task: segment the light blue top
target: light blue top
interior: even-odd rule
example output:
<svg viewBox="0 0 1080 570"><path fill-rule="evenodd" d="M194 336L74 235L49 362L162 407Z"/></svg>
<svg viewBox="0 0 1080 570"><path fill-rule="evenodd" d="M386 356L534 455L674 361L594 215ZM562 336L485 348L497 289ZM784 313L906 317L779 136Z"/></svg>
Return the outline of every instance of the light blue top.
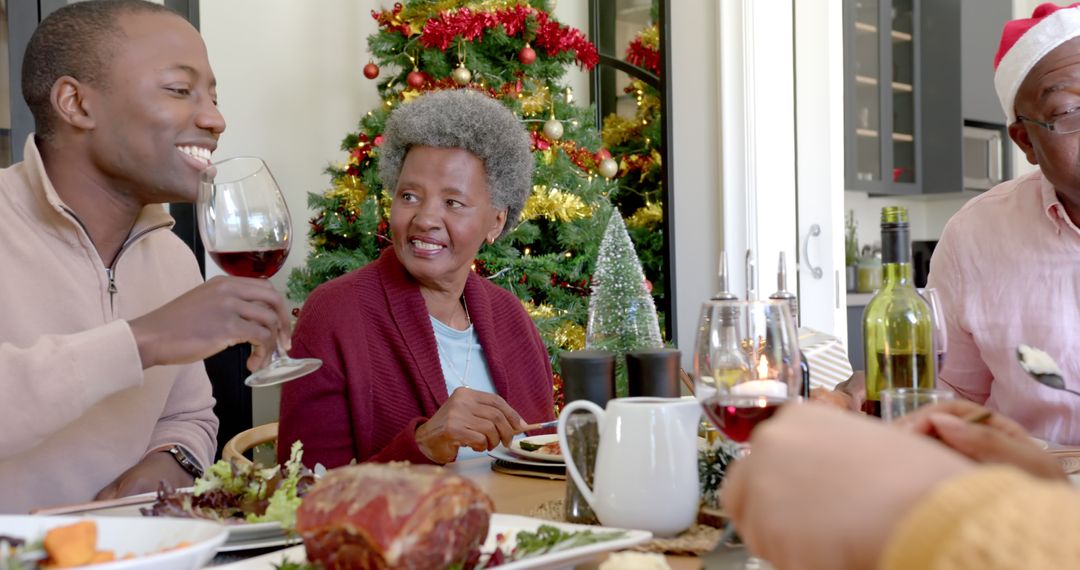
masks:
<svg viewBox="0 0 1080 570"><path fill-rule="evenodd" d="M430 317L437 343L441 365L446 384L448 394L461 387L494 394L496 393L485 358L474 327L471 325L464 331L457 330L443 323L434 317ZM474 451L466 446L459 449L457 460L469 459L486 455ZM467 374L466 378L462 378L462 374ZM466 372L466 361L469 365Z"/></svg>

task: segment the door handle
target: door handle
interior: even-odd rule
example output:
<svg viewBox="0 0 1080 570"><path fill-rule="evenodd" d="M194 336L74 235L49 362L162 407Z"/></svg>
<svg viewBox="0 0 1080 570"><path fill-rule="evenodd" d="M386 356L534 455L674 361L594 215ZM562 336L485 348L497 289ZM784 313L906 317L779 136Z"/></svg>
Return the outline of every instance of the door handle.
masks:
<svg viewBox="0 0 1080 570"><path fill-rule="evenodd" d="M820 225L815 223L810 226L809 231L803 242L802 252L806 267L810 272L814 279L821 279L823 276L823 270L821 266L814 266L810 259L809 252L809 246L810 238L819 236L821 233L821 229Z"/></svg>

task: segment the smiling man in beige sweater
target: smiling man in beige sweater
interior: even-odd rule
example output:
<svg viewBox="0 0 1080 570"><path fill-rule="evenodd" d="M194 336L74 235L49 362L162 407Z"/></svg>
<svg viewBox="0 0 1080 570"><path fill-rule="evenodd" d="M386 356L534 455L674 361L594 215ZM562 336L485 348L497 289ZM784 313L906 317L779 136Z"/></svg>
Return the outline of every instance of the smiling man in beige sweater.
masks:
<svg viewBox="0 0 1080 570"><path fill-rule="evenodd" d="M22 93L34 115L37 133L26 141L24 161L0 172L0 415L0 512L25 512L31 508L153 491L162 480L181 487L213 459L217 421L202 359L240 341L256 346L248 367L264 365L276 338L288 346L288 315L282 298L266 281L228 277L203 284L193 254L169 230L173 223L161 203L194 201L200 175L226 125L216 106L216 84L201 37L183 18L157 5L139 0L104 0L66 5L43 21L30 41L23 66Z"/></svg>

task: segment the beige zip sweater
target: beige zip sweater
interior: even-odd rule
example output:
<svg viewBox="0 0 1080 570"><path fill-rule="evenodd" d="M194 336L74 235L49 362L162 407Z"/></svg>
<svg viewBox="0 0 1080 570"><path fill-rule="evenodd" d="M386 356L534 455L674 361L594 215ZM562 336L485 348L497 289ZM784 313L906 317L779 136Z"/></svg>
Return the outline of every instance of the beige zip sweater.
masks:
<svg viewBox="0 0 1080 570"><path fill-rule="evenodd" d="M145 315L202 282L193 253L170 231L173 221L161 205L145 207L109 272L80 222L59 198L48 178L31 134L25 146L25 161L0 171L0 512L24 512L36 507L86 501L150 451L178 443L194 453L204 466L212 462L217 426L210 386L202 362L181 366L160 366L144 370L127 320Z"/></svg>

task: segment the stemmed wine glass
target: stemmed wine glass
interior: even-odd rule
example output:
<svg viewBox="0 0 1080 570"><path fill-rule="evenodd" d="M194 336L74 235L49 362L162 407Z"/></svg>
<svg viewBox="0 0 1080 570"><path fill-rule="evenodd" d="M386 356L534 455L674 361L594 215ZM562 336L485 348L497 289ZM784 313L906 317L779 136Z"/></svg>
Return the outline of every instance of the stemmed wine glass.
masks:
<svg viewBox="0 0 1080 570"><path fill-rule="evenodd" d="M267 165L257 157L237 157L228 159L211 166L202 174L196 206L201 238L206 250L222 270L230 275L240 277L270 278L282 267L290 249L292 236L291 219L283 196ZM303 376L319 368L323 362L315 358L293 359L277 346L269 365L254 372L245 379L245 385L256 387L275 385Z"/></svg>
<svg viewBox="0 0 1080 570"><path fill-rule="evenodd" d="M943 367L947 350L947 328L940 297L936 288L922 288L917 291L927 303L931 310L933 333L933 343L936 359L935 358L936 371L935 378L939 375Z"/></svg>
<svg viewBox="0 0 1080 570"><path fill-rule="evenodd" d="M782 404L799 398L801 383L800 355L795 324L786 301L709 300L702 305L693 361L695 381L695 395L711 422L736 445L735 458L741 458L750 453L749 438L755 426L773 416ZM743 568L754 569L763 567L762 562L750 553ZM735 531L729 520L725 535Z"/></svg>
<svg viewBox="0 0 1080 570"><path fill-rule="evenodd" d="M733 300L729 301L706 301L702 307L694 354L695 394L706 414L716 427L737 445L739 456L749 452L749 438L756 425L772 416L783 403L799 398L801 380L800 356L796 330L786 302Z"/></svg>

